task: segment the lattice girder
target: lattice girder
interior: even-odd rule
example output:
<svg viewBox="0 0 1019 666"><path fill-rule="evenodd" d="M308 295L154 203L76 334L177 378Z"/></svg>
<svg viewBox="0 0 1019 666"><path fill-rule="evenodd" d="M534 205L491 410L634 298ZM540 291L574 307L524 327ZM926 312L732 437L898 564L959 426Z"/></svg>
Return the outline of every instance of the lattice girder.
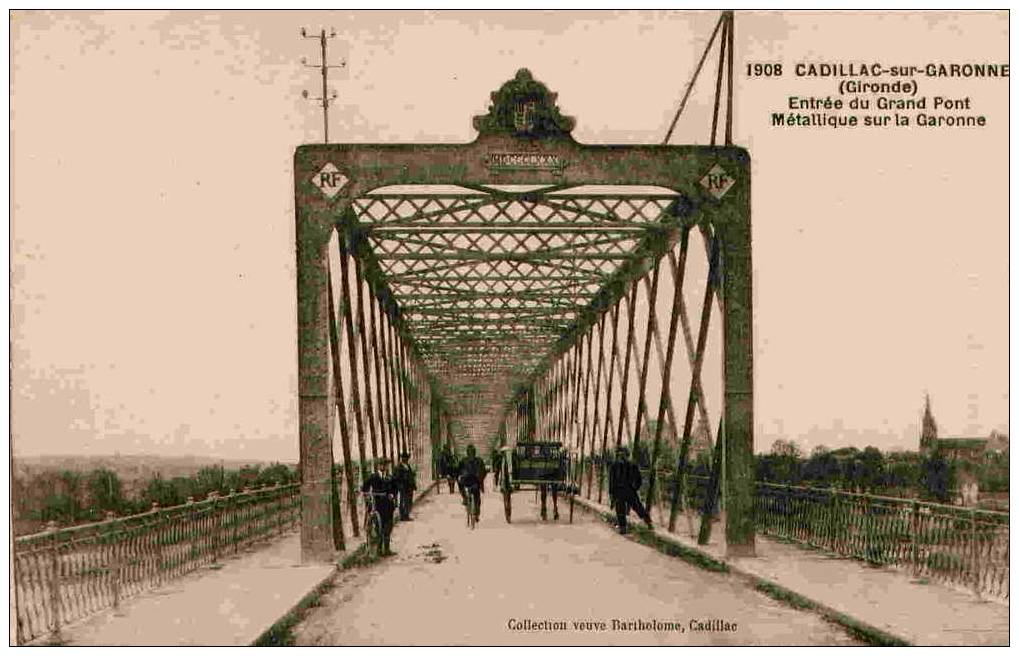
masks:
<svg viewBox="0 0 1019 666"><path fill-rule="evenodd" d="M559 155L567 167L559 174L529 170L497 171L486 168L493 155L510 149L514 143L493 135L464 146L306 146L298 156L298 172L308 174L305 197L316 199L314 176L324 163L334 163L348 181L342 192L323 207L348 238L384 306L396 314L429 374L439 372L437 350L454 359L463 346L486 340L516 353L510 370L500 363L489 366L493 376L508 372L512 377L510 389L536 375L622 293L621 287L648 269L647 258L661 255L681 225L699 223L707 211L715 221L744 196L745 154L740 149L662 146L583 146L567 138L534 142L528 149ZM719 201L700 182L716 164L727 173L742 176ZM455 387L456 377L443 371L443 382ZM499 405L509 404L512 394L498 396ZM530 345L541 349L536 353L519 353Z"/></svg>

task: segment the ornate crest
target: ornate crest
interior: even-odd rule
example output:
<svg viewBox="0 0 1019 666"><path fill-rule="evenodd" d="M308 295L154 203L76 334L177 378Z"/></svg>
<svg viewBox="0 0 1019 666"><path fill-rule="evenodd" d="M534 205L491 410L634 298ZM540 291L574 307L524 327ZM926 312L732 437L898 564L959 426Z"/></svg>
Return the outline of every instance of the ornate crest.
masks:
<svg viewBox="0 0 1019 666"><path fill-rule="evenodd" d="M507 82L498 90L491 94L492 103L486 116L474 116L473 126L482 134L497 133L509 133L517 136L531 138L543 138L565 136L569 135L575 124L573 118L562 115L556 105L557 94L550 91L544 84L535 80L527 69L519 69L515 78Z"/></svg>

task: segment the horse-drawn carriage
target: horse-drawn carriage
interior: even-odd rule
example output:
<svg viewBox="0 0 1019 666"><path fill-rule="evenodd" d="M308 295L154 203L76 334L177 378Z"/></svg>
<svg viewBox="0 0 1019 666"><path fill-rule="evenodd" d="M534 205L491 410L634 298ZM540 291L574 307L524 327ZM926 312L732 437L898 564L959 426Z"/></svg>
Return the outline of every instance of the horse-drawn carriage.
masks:
<svg viewBox="0 0 1019 666"><path fill-rule="evenodd" d="M524 489L533 489L540 494L542 519L547 517L546 506L547 494L551 489L553 504L554 519L558 519L558 497L560 493L567 493L570 501L570 523L573 518L573 497L577 489L570 483L571 475L571 463L569 455L560 442L523 441L517 443L515 447L502 447L501 454L500 488L503 495L505 519L509 524L512 513L512 493Z"/></svg>

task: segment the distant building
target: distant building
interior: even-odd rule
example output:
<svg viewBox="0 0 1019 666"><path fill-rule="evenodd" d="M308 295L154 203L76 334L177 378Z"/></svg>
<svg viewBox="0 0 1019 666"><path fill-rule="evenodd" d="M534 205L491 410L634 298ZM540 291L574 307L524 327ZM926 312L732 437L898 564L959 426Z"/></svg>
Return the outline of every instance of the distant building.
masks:
<svg viewBox="0 0 1019 666"><path fill-rule="evenodd" d="M995 451L1007 454L1009 447L1009 436L993 431L987 438L938 438L937 425L932 413L929 395L925 399L925 407L922 421L920 441L920 452L926 454L939 452L950 460L965 460L976 462L983 460L987 452Z"/></svg>
<svg viewBox="0 0 1019 666"><path fill-rule="evenodd" d="M979 485L976 477L972 474L964 470L960 470L957 474L957 484L958 492L954 499L955 504L969 507L978 506L979 502Z"/></svg>

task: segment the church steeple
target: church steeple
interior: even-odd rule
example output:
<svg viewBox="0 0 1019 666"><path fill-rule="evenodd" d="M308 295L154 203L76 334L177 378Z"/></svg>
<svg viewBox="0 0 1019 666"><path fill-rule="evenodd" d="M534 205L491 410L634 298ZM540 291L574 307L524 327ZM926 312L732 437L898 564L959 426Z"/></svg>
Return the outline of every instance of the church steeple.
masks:
<svg viewBox="0 0 1019 666"><path fill-rule="evenodd" d="M930 399L929 394L925 394L925 406L922 424L920 442L920 452L926 452L932 450L937 442L937 425L932 414Z"/></svg>

